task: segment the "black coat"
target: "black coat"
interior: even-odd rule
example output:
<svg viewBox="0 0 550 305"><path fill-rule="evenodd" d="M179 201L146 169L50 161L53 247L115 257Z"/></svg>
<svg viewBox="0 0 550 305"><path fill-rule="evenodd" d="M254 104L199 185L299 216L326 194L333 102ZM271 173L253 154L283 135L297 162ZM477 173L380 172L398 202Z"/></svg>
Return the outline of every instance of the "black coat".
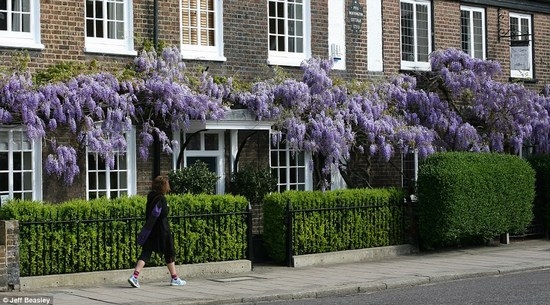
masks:
<svg viewBox="0 0 550 305"><path fill-rule="evenodd" d="M152 191L147 195L146 214L146 227L152 226L151 232L143 246L144 249L148 249L160 254L167 256L175 257L174 241L171 232L168 219L169 211L169 207L165 196L159 193ZM153 217L152 212L156 206L160 211L159 217Z"/></svg>

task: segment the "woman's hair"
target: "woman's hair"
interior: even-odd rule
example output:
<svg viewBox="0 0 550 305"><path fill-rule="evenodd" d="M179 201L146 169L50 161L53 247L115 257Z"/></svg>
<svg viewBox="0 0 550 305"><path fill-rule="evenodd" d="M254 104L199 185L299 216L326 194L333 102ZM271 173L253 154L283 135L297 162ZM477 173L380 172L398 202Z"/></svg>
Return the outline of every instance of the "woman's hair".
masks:
<svg viewBox="0 0 550 305"><path fill-rule="evenodd" d="M170 192L170 186L168 177L164 176L157 176L157 177L153 179L152 185L152 189L157 192L163 194Z"/></svg>

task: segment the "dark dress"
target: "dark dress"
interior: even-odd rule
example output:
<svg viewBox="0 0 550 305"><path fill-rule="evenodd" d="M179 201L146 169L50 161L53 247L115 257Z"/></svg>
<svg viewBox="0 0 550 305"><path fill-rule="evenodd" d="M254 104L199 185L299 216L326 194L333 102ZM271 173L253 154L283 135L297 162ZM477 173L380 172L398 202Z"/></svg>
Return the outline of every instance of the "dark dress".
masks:
<svg viewBox="0 0 550 305"><path fill-rule="evenodd" d="M157 253L162 254L166 257L175 257L175 252L173 236L172 236L168 221L169 209L165 195L152 191L147 195L146 214L146 224L154 222L151 232L143 246L143 250L150 250ZM160 215L155 219L151 212L155 206L161 209Z"/></svg>

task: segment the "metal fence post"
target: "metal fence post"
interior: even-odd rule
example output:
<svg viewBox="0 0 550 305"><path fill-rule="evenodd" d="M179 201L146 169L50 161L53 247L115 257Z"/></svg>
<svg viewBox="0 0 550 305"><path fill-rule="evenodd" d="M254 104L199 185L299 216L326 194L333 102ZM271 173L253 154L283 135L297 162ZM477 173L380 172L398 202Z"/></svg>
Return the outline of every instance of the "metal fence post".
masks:
<svg viewBox="0 0 550 305"><path fill-rule="evenodd" d="M293 238L293 229L291 204L289 200L287 203L285 216L286 232L286 256L287 266L292 267L293 267L292 257L293 255L293 246L292 242Z"/></svg>
<svg viewBox="0 0 550 305"><path fill-rule="evenodd" d="M248 248L247 255L247 259L251 261L253 260L253 255L254 251L253 246L253 232L252 234L253 228L253 218L252 207L250 203L248 203L247 210L246 223L247 221L247 250Z"/></svg>

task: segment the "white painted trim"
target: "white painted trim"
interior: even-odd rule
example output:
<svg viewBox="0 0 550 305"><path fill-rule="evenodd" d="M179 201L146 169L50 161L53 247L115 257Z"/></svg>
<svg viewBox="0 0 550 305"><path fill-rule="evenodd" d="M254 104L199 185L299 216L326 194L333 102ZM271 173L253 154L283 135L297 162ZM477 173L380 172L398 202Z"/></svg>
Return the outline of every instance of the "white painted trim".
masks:
<svg viewBox="0 0 550 305"><path fill-rule="evenodd" d="M473 14L475 12L481 13L482 21L481 19L482 27L482 38L481 36L482 44L482 51L483 55L481 59L485 60L486 56L486 48L487 50L486 41L487 26L486 23L486 12L484 8L479 7L465 6L461 6L461 11L468 11L470 14L469 25L468 25L470 30L473 30ZM473 31L470 33L469 42L473 48L474 40L473 42L474 36ZM472 47L468 52L472 58L475 55L470 53L474 51Z"/></svg>
<svg viewBox="0 0 550 305"><path fill-rule="evenodd" d="M432 28L433 24L432 13L431 1L427 0L400 0L400 6L402 2L403 3L409 3L413 5L414 9L413 24L415 24L414 29L415 30L414 37L414 45L415 49L414 53L415 61L407 61L403 60L402 51L402 47L403 43L400 39L400 53L401 69L406 70L424 71L428 71L432 68L429 61L429 57L427 62L418 61L418 38L416 24L416 5L420 4L425 5L427 9L428 23L428 43L428 55L433 51L432 46ZM400 21L400 32L399 36L401 40L401 34L402 26ZM400 17L402 12L400 7Z"/></svg>
<svg viewBox="0 0 550 305"><path fill-rule="evenodd" d="M304 48L302 53L283 52L279 51L270 51L267 45L268 51L267 65L294 66L300 66L303 61L312 58L311 41L311 15L310 0L303 0L303 21L304 27L303 31L304 43ZM266 17L269 16L269 12L266 10ZM266 34L269 36L268 30L266 30Z"/></svg>
<svg viewBox="0 0 550 305"><path fill-rule="evenodd" d="M528 79L533 78L533 71L534 65L533 50L532 51L533 45L534 36L533 29L533 20L532 15L509 12L509 18L518 18L521 22L521 19L527 19L529 22L529 33L532 34L530 38L528 50L529 50L530 67L528 70L524 70L512 69L510 66L510 77L515 78L519 78ZM512 53L510 46L510 54Z"/></svg>
<svg viewBox="0 0 550 305"><path fill-rule="evenodd" d="M43 167L42 158L42 139L36 139L32 141L33 165L32 163L33 173L32 177L33 191L33 200L40 201L43 199L43 187L42 176L43 172L42 165Z"/></svg>
<svg viewBox="0 0 550 305"><path fill-rule="evenodd" d="M17 48L30 49L44 49L45 47L41 42L40 4L40 0L31 0L31 16L30 33L16 32L8 31L10 32L4 31L0 32L0 46L5 47Z"/></svg>
<svg viewBox="0 0 550 305"><path fill-rule="evenodd" d="M193 150L185 149L183 156L183 166L187 167L187 157L212 157L216 158L217 164L217 170L216 174L219 178L216 184L216 190L217 194L225 194L225 149L224 130L218 130L216 131L205 131L195 136L200 136L201 148L200 150ZM205 143L204 134L218 134L218 150L204 150ZM194 130L191 130L190 133L194 132ZM186 138L185 133L183 138Z"/></svg>
<svg viewBox="0 0 550 305"><path fill-rule="evenodd" d="M230 130L230 144L229 142L230 148L230 172L229 170L231 177L236 171L237 173L238 169L234 169L234 164L237 158L239 144L238 139L238 131L236 130Z"/></svg>
<svg viewBox="0 0 550 305"><path fill-rule="evenodd" d="M338 70L346 70L346 46L345 19L345 0L328 0L328 57L334 60L333 69ZM333 45L338 48L340 54L334 54Z"/></svg>
<svg viewBox="0 0 550 305"><path fill-rule="evenodd" d="M90 37L85 36L85 43L84 52L93 53L121 55L136 56L138 52L134 49L133 12L133 0L124 0L124 39L114 39ZM84 24L86 24L86 14L84 17Z"/></svg>
<svg viewBox="0 0 550 305"><path fill-rule="evenodd" d="M214 3L215 32L214 41L214 46L203 46L187 44L183 44L183 31L182 4L179 0L179 21L180 47L182 59L195 60L223 61L227 60L224 54L223 27L223 0L215 0Z"/></svg>
<svg viewBox="0 0 550 305"><path fill-rule="evenodd" d="M367 70L373 72L383 72L383 37L382 30L383 26L382 19L382 0L365 0L367 9Z"/></svg>

